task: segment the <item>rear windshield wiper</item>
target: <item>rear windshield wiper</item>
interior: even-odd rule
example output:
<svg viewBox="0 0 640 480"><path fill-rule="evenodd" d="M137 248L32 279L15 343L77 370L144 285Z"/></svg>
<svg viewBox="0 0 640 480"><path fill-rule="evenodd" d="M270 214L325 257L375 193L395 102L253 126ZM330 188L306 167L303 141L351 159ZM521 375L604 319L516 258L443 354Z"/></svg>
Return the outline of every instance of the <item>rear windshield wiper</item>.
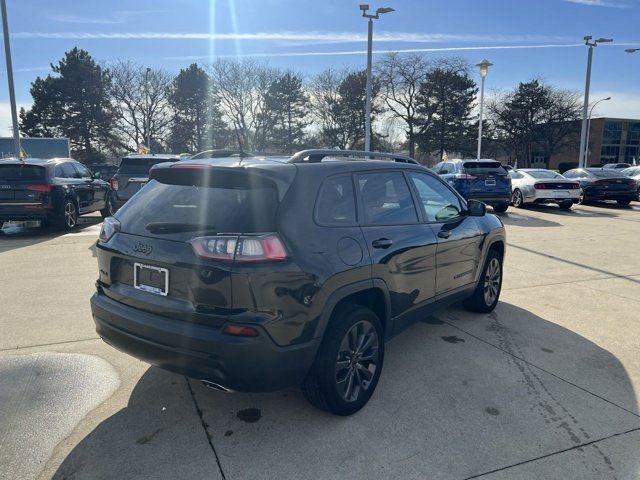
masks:
<svg viewBox="0 0 640 480"><path fill-rule="evenodd" d="M197 223L171 222L153 222L147 224L145 227L149 232L157 234L184 233L182 232L199 232L216 233L216 227L212 225L201 224Z"/></svg>

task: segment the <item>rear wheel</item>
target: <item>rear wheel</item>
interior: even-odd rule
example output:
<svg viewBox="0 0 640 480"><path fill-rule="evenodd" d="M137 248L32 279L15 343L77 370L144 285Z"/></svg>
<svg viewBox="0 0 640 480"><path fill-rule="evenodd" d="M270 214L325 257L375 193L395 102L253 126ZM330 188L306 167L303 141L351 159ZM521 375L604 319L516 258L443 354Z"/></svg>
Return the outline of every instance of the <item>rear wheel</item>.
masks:
<svg viewBox="0 0 640 480"><path fill-rule="evenodd" d="M565 210L569 210L572 208L573 202L569 201L565 201L567 202L560 202L558 205L560 209Z"/></svg>
<svg viewBox="0 0 640 480"><path fill-rule="evenodd" d="M501 204L493 206L493 208L494 212L498 213L502 213L507 211L509 205L508 203L505 203Z"/></svg>
<svg viewBox="0 0 640 480"><path fill-rule="evenodd" d="M617 204L621 206L627 206L630 204L631 200L629 199L619 199L618 201L617 199Z"/></svg>
<svg viewBox="0 0 640 480"><path fill-rule="evenodd" d="M382 369L384 357L384 337L381 323L377 316L368 308L358 305L348 305L335 314L326 330L323 341L312 368L303 382L302 389L304 395L310 403L319 408L341 416L351 415L359 410L368 402L376 387Z"/></svg>
<svg viewBox="0 0 640 480"><path fill-rule="evenodd" d="M517 189L513 191L512 198L512 203L514 207L518 208L522 208L524 205L523 197L522 192L518 189Z"/></svg>
<svg viewBox="0 0 640 480"><path fill-rule="evenodd" d="M78 212L74 201L68 198L64 201L61 212L58 218L58 225L61 229L66 230L71 230L75 228L77 224Z"/></svg>
<svg viewBox="0 0 640 480"><path fill-rule="evenodd" d="M493 311L498 302L502 283L502 258L496 250L489 250L480 279L480 280L472 296L462 302L467 309L475 312L486 313Z"/></svg>

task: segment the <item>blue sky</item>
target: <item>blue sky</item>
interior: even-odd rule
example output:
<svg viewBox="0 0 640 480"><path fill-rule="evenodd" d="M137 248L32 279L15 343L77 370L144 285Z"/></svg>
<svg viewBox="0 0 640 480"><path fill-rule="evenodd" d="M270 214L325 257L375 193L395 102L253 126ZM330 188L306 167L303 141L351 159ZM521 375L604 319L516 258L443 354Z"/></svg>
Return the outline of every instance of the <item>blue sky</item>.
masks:
<svg viewBox="0 0 640 480"><path fill-rule="evenodd" d="M366 23L360 16L357 0L144 0L76 1L8 0L8 5L18 104L30 104L29 84L37 75L44 76L65 51L75 46L85 48L98 60L107 62L119 59L131 59L146 65L176 71L192 62L207 63L215 56L255 56L276 66L289 67L308 76L327 67L362 67L365 61ZM428 56L462 55L474 64L486 57L495 64L487 80L487 89L505 89L536 76L562 87L582 91L587 48L581 45L584 34L615 38L615 44L596 48L593 71L592 98L611 95L613 100L600 105L597 114L640 118L640 51L633 55L623 53L626 46L640 46L640 0L381 0L370 3L372 7L389 6L397 10L376 22L374 50L425 50ZM4 68L0 68L0 135L8 133L8 96Z"/></svg>

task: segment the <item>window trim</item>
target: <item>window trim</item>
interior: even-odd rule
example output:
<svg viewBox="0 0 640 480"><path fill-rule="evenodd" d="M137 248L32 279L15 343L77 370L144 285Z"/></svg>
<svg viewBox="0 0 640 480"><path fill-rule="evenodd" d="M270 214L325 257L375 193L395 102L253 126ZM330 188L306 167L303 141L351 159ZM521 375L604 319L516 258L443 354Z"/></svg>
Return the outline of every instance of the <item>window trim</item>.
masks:
<svg viewBox="0 0 640 480"><path fill-rule="evenodd" d="M354 187L354 192L356 196L357 206L357 213L358 225L361 227L383 227L412 226L425 224L421 220L421 213L416 202L416 198L413 193L411 186L405 174L405 169L377 169L375 170L364 170L353 173ZM406 183L411 197L416 215L417 221L410 223L375 224L364 223L366 222L363 220L367 218L362 204L361 197L359 190L359 186L358 177L369 174L377 174L380 173L398 173L402 176Z"/></svg>
<svg viewBox="0 0 640 480"><path fill-rule="evenodd" d="M314 203L313 210L313 221L317 226L333 228L349 228L358 227L359 225L360 212L358 206L356 187L352 172L343 172L341 173L333 174L323 179L318 189ZM318 205L321 194L326 183L336 177L349 177L352 185L352 189L355 211L355 222L347 224L341 223L326 223L319 220L318 215Z"/></svg>
<svg viewBox="0 0 640 480"><path fill-rule="evenodd" d="M438 220L430 221L428 220L417 188L410 177L410 173L424 174L429 175L429 173L415 169L406 169L404 173L410 188L412 195L414 198L414 205L417 201L418 205L417 208L421 219L421 223L426 225L443 224L456 223L469 216L468 204L464 198L447 182L443 180L437 175L433 176L434 180L438 181L450 191L453 193L460 203L461 208L460 215L444 220Z"/></svg>

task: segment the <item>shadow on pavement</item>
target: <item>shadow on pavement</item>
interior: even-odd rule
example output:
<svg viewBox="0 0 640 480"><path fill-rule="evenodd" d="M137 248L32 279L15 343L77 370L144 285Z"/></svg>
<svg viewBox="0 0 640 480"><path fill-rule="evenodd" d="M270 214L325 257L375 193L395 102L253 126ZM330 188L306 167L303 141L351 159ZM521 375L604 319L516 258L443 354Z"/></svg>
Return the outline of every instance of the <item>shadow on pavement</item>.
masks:
<svg viewBox="0 0 640 480"><path fill-rule="evenodd" d="M505 225L509 225L523 227L562 227L563 225L557 222L552 221L530 216L524 215L522 213L518 213L518 210L510 209L510 211L496 215L501 219Z"/></svg>
<svg viewBox="0 0 640 480"><path fill-rule="evenodd" d="M377 390L367 407L352 417L336 417L311 408L297 390L260 394L225 394L204 389L197 380L185 385L185 378L151 367L140 379L131 394L127 407L106 419L73 448L53 477L57 479L148 478L220 478L217 460L227 479L277 478L282 479L353 478L466 478L551 457L560 452L569 452L565 474L545 470L545 460L538 463L540 478L634 478L640 464L640 436L621 433L640 428L637 400L624 366L610 353L585 338L514 305L501 303L492 315L471 314L454 307L413 326L388 343L384 370ZM610 449L601 440L615 437L625 441Z"/></svg>
<svg viewBox="0 0 640 480"><path fill-rule="evenodd" d="M583 216L594 217L605 217L609 218L618 217L619 214L602 211L579 208L582 206L575 205L569 210L563 210L554 205L535 204L537 205L528 205L523 209L548 214L564 216L585 217Z"/></svg>
<svg viewBox="0 0 640 480"><path fill-rule="evenodd" d="M82 234L86 229L96 226L102 222L102 218L99 216L78 217L78 225L73 231L65 231L57 229L53 227L41 227L39 221L21 222L11 222L5 225L0 231L0 253L37 244L65 235Z"/></svg>

